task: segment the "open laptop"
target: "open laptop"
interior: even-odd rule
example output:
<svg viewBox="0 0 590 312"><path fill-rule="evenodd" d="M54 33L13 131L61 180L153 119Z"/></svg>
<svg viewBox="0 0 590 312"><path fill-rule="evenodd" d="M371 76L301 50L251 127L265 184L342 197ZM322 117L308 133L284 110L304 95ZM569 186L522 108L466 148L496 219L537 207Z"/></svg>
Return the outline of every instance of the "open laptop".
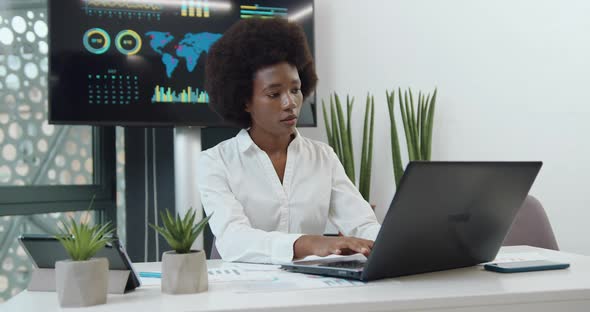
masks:
<svg viewBox="0 0 590 312"><path fill-rule="evenodd" d="M494 259L518 211L525 199L542 165L542 162L411 162L407 167L388 211L369 257L365 259L344 261L337 259L327 259L296 262L280 267L288 271L350 278L366 281L470 266L489 261Z"/></svg>

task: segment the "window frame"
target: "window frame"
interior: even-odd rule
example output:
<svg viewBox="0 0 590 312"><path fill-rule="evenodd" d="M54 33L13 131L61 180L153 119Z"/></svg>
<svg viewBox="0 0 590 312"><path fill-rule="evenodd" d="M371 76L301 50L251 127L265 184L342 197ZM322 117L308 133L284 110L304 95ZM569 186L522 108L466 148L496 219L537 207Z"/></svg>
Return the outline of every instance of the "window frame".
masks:
<svg viewBox="0 0 590 312"><path fill-rule="evenodd" d="M116 148L115 127L96 127L92 128L93 160L93 183L88 185L36 185L14 186L0 186L0 216L41 214L71 211L83 211L88 210L91 199L95 196L93 207L89 210L94 210L100 213L99 218L102 222L109 221L116 223Z"/></svg>
<svg viewBox="0 0 590 312"><path fill-rule="evenodd" d="M13 186L0 186L0 216L8 216L25 215L74 211L88 211L90 201L94 197L93 211L97 211L100 222L112 221L116 227L116 146L115 127L102 127L94 126L92 130L93 158L93 179L92 184L84 185L35 185ZM1 11L21 10L47 8L48 0L8 0Z"/></svg>

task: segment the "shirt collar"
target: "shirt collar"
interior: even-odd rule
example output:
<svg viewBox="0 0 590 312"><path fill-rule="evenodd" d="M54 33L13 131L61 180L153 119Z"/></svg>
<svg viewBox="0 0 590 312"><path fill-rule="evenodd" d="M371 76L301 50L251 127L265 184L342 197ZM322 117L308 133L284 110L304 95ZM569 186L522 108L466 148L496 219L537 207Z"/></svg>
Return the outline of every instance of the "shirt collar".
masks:
<svg viewBox="0 0 590 312"><path fill-rule="evenodd" d="M255 145L249 134L247 129L243 129L238 133L237 138L240 152L244 152L250 148L251 147ZM295 136L295 138L291 142L289 146L298 144L301 140L301 136L298 131L297 129L294 130Z"/></svg>

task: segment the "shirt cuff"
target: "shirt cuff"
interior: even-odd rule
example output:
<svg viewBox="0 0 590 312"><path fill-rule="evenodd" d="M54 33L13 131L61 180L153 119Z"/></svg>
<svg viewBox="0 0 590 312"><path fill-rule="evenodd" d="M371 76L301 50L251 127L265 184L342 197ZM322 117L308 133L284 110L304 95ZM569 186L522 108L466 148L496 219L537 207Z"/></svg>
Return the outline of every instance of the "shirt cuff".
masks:
<svg viewBox="0 0 590 312"><path fill-rule="evenodd" d="M294 242L304 234L284 234L279 237L275 238L272 243L271 260L272 264L278 264L289 263L293 261L294 251Z"/></svg>

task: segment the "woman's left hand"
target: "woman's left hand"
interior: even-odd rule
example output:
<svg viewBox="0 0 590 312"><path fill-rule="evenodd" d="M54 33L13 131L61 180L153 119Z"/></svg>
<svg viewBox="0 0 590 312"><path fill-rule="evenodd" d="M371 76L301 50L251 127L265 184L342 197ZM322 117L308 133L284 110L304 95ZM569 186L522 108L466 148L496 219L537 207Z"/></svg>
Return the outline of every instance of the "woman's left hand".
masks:
<svg viewBox="0 0 590 312"><path fill-rule="evenodd" d="M327 256L332 254L341 255L347 255L357 253L362 253L367 257L373 247L374 241L352 237L330 237L315 235L304 235L294 242L294 258L302 258L310 255Z"/></svg>

